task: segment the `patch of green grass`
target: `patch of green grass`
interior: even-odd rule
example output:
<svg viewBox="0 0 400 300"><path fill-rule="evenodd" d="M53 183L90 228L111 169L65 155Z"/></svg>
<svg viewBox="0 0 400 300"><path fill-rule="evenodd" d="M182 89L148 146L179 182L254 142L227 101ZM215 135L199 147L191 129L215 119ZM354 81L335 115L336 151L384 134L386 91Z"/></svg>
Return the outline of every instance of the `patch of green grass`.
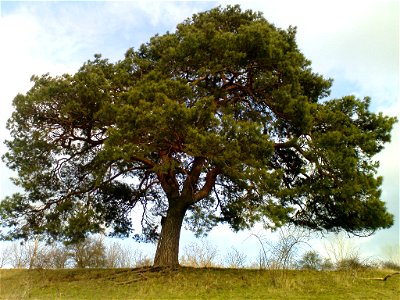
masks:
<svg viewBox="0 0 400 300"><path fill-rule="evenodd" d="M381 270L347 271L324 272L312 271L257 270L237 269L208 269L180 268L176 270L164 270L148 268L139 269L79 269L49 270L0 270L0 299L247 299L376 299L397 299L400 294L400 276L394 276L385 281L381 281L367 278L383 277L391 272Z"/></svg>

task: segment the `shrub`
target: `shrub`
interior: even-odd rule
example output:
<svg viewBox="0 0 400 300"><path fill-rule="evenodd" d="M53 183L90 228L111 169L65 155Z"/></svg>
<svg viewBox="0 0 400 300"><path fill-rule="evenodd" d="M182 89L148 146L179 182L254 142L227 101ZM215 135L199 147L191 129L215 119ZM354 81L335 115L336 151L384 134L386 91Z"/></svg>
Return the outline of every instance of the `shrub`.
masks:
<svg viewBox="0 0 400 300"><path fill-rule="evenodd" d="M390 261L382 261L381 263L381 267L384 269L388 269L396 271L400 271L400 265L395 262L388 260Z"/></svg>
<svg viewBox="0 0 400 300"><path fill-rule="evenodd" d="M217 256L217 248L204 240L200 243L202 244L194 242L188 245L184 249L184 254L181 258L180 265L195 267L214 267L218 265L214 262Z"/></svg>
<svg viewBox="0 0 400 300"><path fill-rule="evenodd" d="M322 259L318 253L317 251L311 250L313 251L308 251L303 254L299 262L298 262L300 270L301 269L314 270L318 270L322 269Z"/></svg>
<svg viewBox="0 0 400 300"><path fill-rule="evenodd" d="M101 236L96 237L95 236L87 238L83 241L76 244L72 244L68 246L69 251L73 260L74 260L76 268L102 268L106 267L106 248L104 242L104 238Z"/></svg>
<svg viewBox="0 0 400 300"><path fill-rule="evenodd" d="M321 270L325 271L329 271L334 270L335 267L330 258L324 258L324 259L321 264Z"/></svg>
<svg viewBox="0 0 400 300"><path fill-rule="evenodd" d="M357 256L353 256L355 257L341 259L336 262L336 269L339 270L353 270L369 268L367 267L369 266L360 261L359 257Z"/></svg>
<svg viewBox="0 0 400 300"><path fill-rule="evenodd" d="M225 257L224 261L226 266L230 268L243 268L245 265L247 256L243 253L236 249L237 248L232 247L231 250L229 250Z"/></svg>

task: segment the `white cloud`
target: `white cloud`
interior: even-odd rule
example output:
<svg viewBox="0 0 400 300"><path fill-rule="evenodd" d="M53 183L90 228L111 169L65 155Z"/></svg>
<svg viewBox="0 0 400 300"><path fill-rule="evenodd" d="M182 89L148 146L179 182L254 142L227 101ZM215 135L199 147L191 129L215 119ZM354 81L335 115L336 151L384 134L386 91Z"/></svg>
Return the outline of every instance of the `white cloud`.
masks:
<svg viewBox="0 0 400 300"><path fill-rule="evenodd" d="M72 3L42 2L12 3L2 4L2 9L0 21L0 39L1 43L0 52L0 99L2 106L0 113L0 140L3 141L10 136L5 129L6 120L11 116L12 110L11 101L19 93L24 93L31 87L30 76L34 75L40 75L48 72L52 75L75 72L84 61L91 58L94 53L101 53L113 60L121 59L128 48L145 42L162 27L162 33L168 30L174 30L177 23L200 10L201 5L194 5L166 2L161 6L159 2L126 2L92 2ZM13 175L0 160L0 180L1 184L0 199L15 189L8 178ZM6 146L0 142L0 156L6 152ZM6 10L7 5L14 6L11 11Z"/></svg>
<svg viewBox="0 0 400 300"><path fill-rule="evenodd" d="M354 94L358 97L372 96L371 109L393 116L399 116L399 5L398 1L383 1L379 0L361 1L340 0L336 1L304 0L306 1L287 0L275 1L271 0L261 1L238 1L242 8L263 12L266 19L281 28L287 28L291 25L297 27L297 40L299 47L308 59L312 61L313 70L335 80L332 90L335 97ZM398 154L400 149L399 138L399 127L398 123L392 133L392 142L375 158L380 162L379 175L384 176L382 199L386 201L389 211L395 215L395 225L389 230L378 231L375 235L367 239L355 239L356 244L360 246L361 250L372 255L378 255L382 244L399 244L399 220L400 216L399 205L399 167ZM221 5L232 4L238 2L229 1L220 1ZM316 247L322 247L315 242Z"/></svg>
<svg viewBox="0 0 400 300"><path fill-rule="evenodd" d="M0 21L0 102L2 106L0 112L0 140L7 138L8 133L4 129L4 125L12 111L11 102L17 93L26 91L31 86L29 79L32 74L74 72L83 62L99 52L114 60L121 58L127 48L148 41L149 37L158 32L173 31L176 25L194 13L218 5L213 2L175 2L122 1L102 3L97 2L69 3L48 2L17 4L13 11L2 14ZM285 0L247 1L220 1L221 5L240 3L242 8L262 11L267 19L279 27L286 28L290 25L298 26L298 43L300 48L313 63L314 70L337 80L337 85L333 87L341 92L373 96L373 108L392 115L400 115L397 103L399 78L398 15L398 1L356 1L342 0L329 2L317 0L309 1ZM379 171L384 177L383 197L390 200L390 207L398 218L398 182L398 138L398 128L393 132L394 140L379 157L382 166ZM9 194L13 189L7 178L12 174L0 161L0 199ZM217 240L223 236L227 236L227 243L236 241L221 228L222 231L210 234ZM398 230L385 231L382 236L392 238ZM0 143L0 155L6 151L4 145ZM370 239L373 243L378 239Z"/></svg>
<svg viewBox="0 0 400 300"><path fill-rule="evenodd" d="M291 25L297 26L298 30L297 38L299 47L303 51L307 58L312 60L314 70L328 77L332 77L337 80L345 80L357 88L357 94L373 97L374 105L386 105L396 103L398 99L399 71L399 6L398 1L350 1L346 0L332 1L309 0L303 1L286 0L280 1L253 1L240 1L241 7L262 11L267 20L282 28L286 28ZM224 4L233 3L232 1L220 1ZM334 84L334 88L340 88L339 84ZM347 94L355 92L352 88Z"/></svg>
<svg viewBox="0 0 400 300"><path fill-rule="evenodd" d="M5 129L6 120L11 116L12 110L12 99L19 93L25 93L31 86L30 77L34 74L43 74L49 72L54 75L77 70L78 61L71 59L75 50L73 44L75 43L70 37L64 36L65 40L70 42L59 43L63 38L62 34L54 30L53 24L47 24L52 26L52 30L48 30L45 24L27 9L22 8L18 13L7 15L3 14L0 20L0 39L1 43L0 52L0 81L1 85L0 94L1 107L0 114L0 140L3 141L9 137L8 133ZM0 166L2 170L0 177L1 183L1 198L11 190L15 190L8 180L12 173L0 162ZM0 153L3 154L6 150L5 146L2 142L0 145ZM64 57L65 61L59 58Z"/></svg>

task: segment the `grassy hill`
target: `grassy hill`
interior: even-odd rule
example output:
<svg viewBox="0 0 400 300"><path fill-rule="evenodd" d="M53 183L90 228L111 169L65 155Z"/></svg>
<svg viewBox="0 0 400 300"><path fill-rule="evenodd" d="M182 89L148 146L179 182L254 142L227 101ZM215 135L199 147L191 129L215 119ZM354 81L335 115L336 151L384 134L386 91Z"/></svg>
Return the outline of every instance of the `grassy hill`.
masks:
<svg viewBox="0 0 400 300"><path fill-rule="evenodd" d="M165 270L146 268L137 269L73 269L51 270L0 270L0 299L174 299L399 299L400 291L400 275L393 276L384 281L370 278L384 277L394 271L371 270L353 271L292 271L270 270L228 269L208 269L180 268L176 270Z"/></svg>

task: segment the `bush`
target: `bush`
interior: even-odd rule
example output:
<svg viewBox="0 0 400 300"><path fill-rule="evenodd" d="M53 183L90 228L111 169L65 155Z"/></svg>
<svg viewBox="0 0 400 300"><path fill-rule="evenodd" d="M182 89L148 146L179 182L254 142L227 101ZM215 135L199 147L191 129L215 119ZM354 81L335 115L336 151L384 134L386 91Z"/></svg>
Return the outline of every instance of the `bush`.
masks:
<svg viewBox="0 0 400 300"><path fill-rule="evenodd" d="M37 259L35 264L35 268L46 269L63 269L68 267L71 261L71 253L69 253L66 247L59 243L54 243L54 244L44 246L38 254Z"/></svg>
<svg viewBox="0 0 400 300"><path fill-rule="evenodd" d="M68 246L68 249L71 254L71 256L75 262L75 268L103 268L107 266L106 259L106 248L104 242L104 238L101 236L96 237L95 236L87 238L83 241L79 243Z"/></svg>
<svg viewBox="0 0 400 300"><path fill-rule="evenodd" d="M135 250L133 253L132 257L134 266L136 268L144 267L148 267L153 265L153 259L151 258L146 254L145 254L140 250Z"/></svg>
<svg viewBox="0 0 400 300"><path fill-rule="evenodd" d="M339 270L350 270L365 269L369 267L368 265L361 262L358 256L354 256L356 257L346 258L342 259L336 262L336 269Z"/></svg>
<svg viewBox="0 0 400 300"><path fill-rule="evenodd" d="M260 269L267 269L275 270L279 269L284 270L295 268L297 264L297 258L301 243L302 244L306 244L310 237L309 232L292 226L287 226L279 230L279 239L273 242L268 240L269 237L253 234L258 240L260 242L261 248L257 263L253 264L253 265L257 264Z"/></svg>
<svg viewBox="0 0 400 300"><path fill-rule="evenodd" d="M194 242L188 245L184 249L184 254L181 258L180 265L195 267L214 267L218 265L214 262L217 256L217 248L204 240L200 243L202 244Z"/></svg>
<svg viewBox="0 0 400 300"><path fill-rule="evenodd" d="M229 250L225 257L224 261L226 266L230 268L242 268L245 266L247 255L237 250L236 248L232 247L231 250Z"/></svg>
<svg viewBox="0 0 400 300"><path fill-rule="evenodd" d="M330 258L325 258L321 264L321 270L325 271L329 271L334 270L335 267Z"/></svg>
<svg viewBox="0 0 400 300"><path fill-rule="evenodd" d="M318 253L318 252L315 251L313 250L311 251L305 252L299 262L298 262L300 270L301 269L314 270L318 270L322 269L322 259Z"/></svg>
<svg viewBox="0 0 400 300"><path fill-rule="evenodd" d="M386 269L388 269L396 271L400 271L400 265L392 261L382 261L381 264L381 268Z"/></svg>

